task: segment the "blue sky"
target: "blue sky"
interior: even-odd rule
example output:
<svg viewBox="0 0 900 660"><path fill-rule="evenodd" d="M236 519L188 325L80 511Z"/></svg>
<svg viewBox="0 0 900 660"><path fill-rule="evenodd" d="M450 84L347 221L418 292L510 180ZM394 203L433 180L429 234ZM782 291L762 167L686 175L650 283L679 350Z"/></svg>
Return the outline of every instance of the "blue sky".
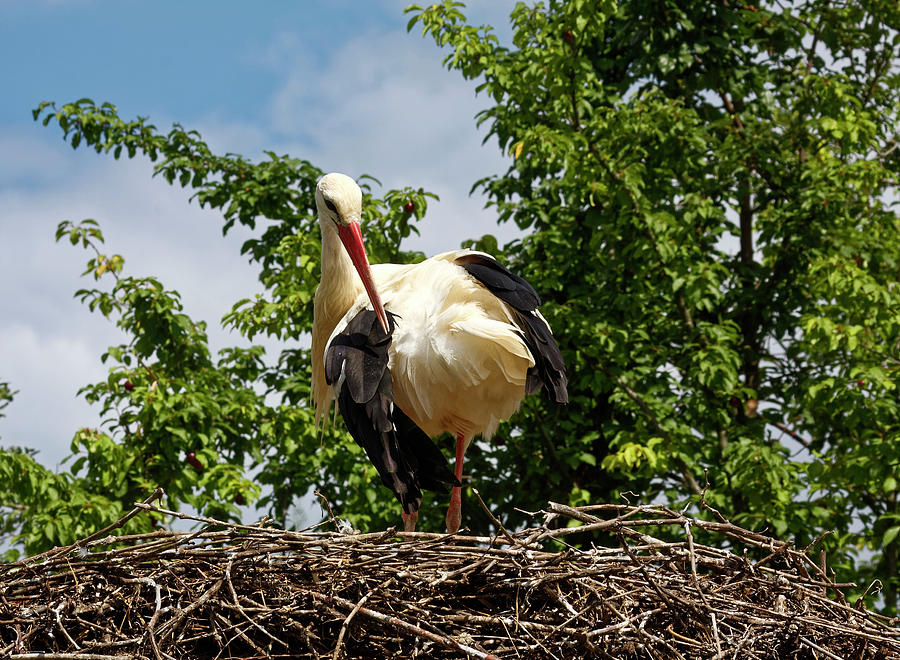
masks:
<svg viewBox="0 0 900 660"><path fill-rule="evenodd" d="M56 127L44 128L31 120L31 110L44 99L63 103L86 97L115 104L124 117L147 116L163 131L174 122L199 130L215 151L234 151L257 160L268 149L309 160L324 169L377 175L386 186L420 185L441 195L408 247L434 253L457 247L463 239L491 232L509 239L515 230L497 226L481 200L467 195L476 178L505 169L508 162L475 128L473 116L486 101L475 97L475 85L440 67L442 53L416 31L406 34L405 1L266 2L87 0L0 0L0 377L20 392L0 423L0 443L36 447L41 461L52 468L65 456L76 428L99 425L98 412L76 397L78 387L106 377L99 355L121 339L114 327L73 300L88 254L52 239L59 221L96 218L105 233L109 252L123 254L129 274L158 276L168 288L181 291L188 315L208 321L214 349L242 342L221 330L218 322L236 300L259 292L255 272L238 253L246 229L221 237L221 217L188 202L190 193L152 178L149 162L122 161L65 145ZM485 0L469 4L473 21L497 26L502 39L512 1Z"/></svg>
<svg viewBox="0 0 900 660"><path fill-rule="evenodd" d="M1 3L0 42L5 53L18 55L5 59L4 88L6 97L31 103L49 94L58 99L74 99L82 96L113 100L125 112L193 117L214 112L245 121L260 121L260 101L277 85L281 73L269 55L281 39L302 43L302 53L309 66L324 66L340 45L365 32L395 32L403 23L399 15L400 3L344 1L306 2L275 0L259 3L226 1L189 2L166 0L150 3L126 0L116 2L8 0ZM0 122L17 122L27 118L18 103L5 103L0 110Z"/></svg>

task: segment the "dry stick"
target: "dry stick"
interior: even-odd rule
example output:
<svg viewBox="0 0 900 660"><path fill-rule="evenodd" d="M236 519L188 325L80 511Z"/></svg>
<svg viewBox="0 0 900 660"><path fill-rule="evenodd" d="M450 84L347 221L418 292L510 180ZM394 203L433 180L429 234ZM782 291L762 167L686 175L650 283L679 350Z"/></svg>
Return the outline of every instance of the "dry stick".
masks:
<svg viewBox="0 0 900 660"><path fill-rule="evenodd" d="M778 627L786 621L800 622L814 629L824 628L839 633L846 633L850 631L862 638L883 643L897 642L896 637L892 640L886 637L872 634L859 629L854 630L844 626L837 625L823 619L767 612L779 617L780 620L762 618L745 613L739 610L726 610L715 608L715 612L748 621L749 623L771 627ZM745 603L738 603L747 606L751 604Z"/></svg>
<svg viewBox="0 0 900 660"><path fill-rule="evenodd" d="M691 570L693 583L701 599L708 610L711 609L705 595L701 589L696 567L696 560L693 537L690 530L691 526L691 520L686 520L684 524L690 559ZM719 647L719 642L717 632L716 635L716 646ZM713 618L713 626L715 632L716 626L715 618Z"/></svg>
<svg viewBox="0 0 900 660"><path fill-rule="evenodd" d="M689 645L693 647L704 647L705 645L698 641L684 635L677 633L673 628L671 623L664 629L671 635L684 643Z"/></svg>
<svg viewBox="0 0 900 660"><path fill-rule="evenodd" d="M445 648L465 652L468 656L486 660L500 660L497 656L483 652L458 642L448 637L427 631L418 626L401 620L396 617L391 616L363 607L359 607L358 612L381 623L395 627L418 636L423 637ZM312 591L303 591L315 599L326 604L334 603L351 610L357 607L355 603L337 596L328 596Z"/></svg>
<svg viewBox="0 0 900 660"><path fill-rule="evenodd" d="M120 647L128 645L137 644L141 641L142 637L138 636L132 638L110 642L104 642L93 644L85 648L85 650L81 651L77 657L82 658L93 649L108 648ZM125 657L126 658L131 656L113 656L119 658Z"/></svg>
<svg viewBox="0 0 900 660"><path fill-rule="evenodd" d="M81 648L72 638L67 631L63 625L60 614L65 604L64 602L60 602L58 606L53 610L55 614L56 621L59 628L63 634L69 642L76 650L80 650Z"/></svg>
<svg viewBox="0 0 900 660"><path fill-rule="evenodd" d="M471 490L476 496L479 502L481 507L486 514L502 533L507 540L513 545L518 545L521 543L514 539L499 519L492 513L483 500L479 492L476 488L472 487Z"/></svg>
<svg viewBox="0 0 900 660"><path fill-rule="evenodd" d="M329 522L333 523L336 519L329 501L326 496L319 491L320 490L315 489L313 494L317 497L323 502L328 513L329 518Z"/></svg>
<svg viewBox="0 0 900 660"><path fill-rule="evenodd" d="M746 530L726 521L718 523L692 519L663 507L653 506L634 507L627 513L612 519L604 520L578 512L573 508L551 502L550 507L551 513L561 513L582 521L592 520L596 521L577 527L569 527L546 531L541 538L552 538L578 533L618 527L636 527L670 525L683 525L685 521L691 520L692 524L705 530L717 532L752 545L768 548L772 547L773 539L764 535ZM647 513L660 517L652 519L627 520L632 516L640 513ZM569 509L579 515L569 515Z"/></svg>
<svg viewBox="0 0 900 660"><path fill-rule="evenodd" d="M578 508L550 501L547 507L550 513L557 514L589 524L600 522L602 519L596 516L589 514Z"/></svg>
<svg viewBox="0 0 900 660"><path fill-rule="evenodd" d="M786 551L790 549L793 544L791 541L785 541L772 552L762 559L754 563L754 568L760 568L776 557L784 555Z"/></svg>
<svg viewBox="0 0 900 660"><path fill-rule="evenodd" d="M156 608L148 624L143 637L149 640L152 649L156 660L162 660L162 654L158 646L156 639L155 627L158 620L163 611L161 604L161 591L158 585L156 585ZM156 584L150 577L145 579Z"/></svg>
<svg viewBox="0 0 900 660"><path fill-rule="evenodd" d="M231 571L233 564L233 559L226 567L225 575L230 594L234 603L238 610L248 622L272 640L280 644L286 648L291 648L288 644L273 635L266 629L249 617L249 616L240 604L231 579Z"/></svg>
<svg viewBox="0 0 900 660"><path fill-rule="evenodd" d="M141 503L135 503L135 508L117 521L94 533L67 546L57 547L45 552L14 562L5 565L5 570L25 566L45 558L53 558L62 554L67 554L73 550L84 547L90 542L105 536L111 531L121 527L137 514L151 502L163 496L165 491L161 488L157 488L150 496ZM4 568L0 567L0 575Z"/></svg>
<svg viewBox="0 0 900 660"><path fill-rule="evenodd" d="M667 649L670 653L674 653L675 656L681 660L685 660L684 656L680 653L665 640L643 629L648 619L644 619L636 630L640 636L648 638L660 644ZM652 647L647 646L647 650L652 652Z"/></svg>
<svg viewBox="0 0 900 660"><path fill-rule="evenodd" d="M721 523L730 524L730 521L715 508L708 504L706 500L706 493L709 486L708 475L708 471L705 470L704 473L706 485L701 493L700 506L701 508L711 512Z"/></svg>
<svg viewBox="0 0 900 660"><path fill-rule="evenodd" d="M842 660L840 657L835 655L824 648L801 636L799 639L800 643L805 645L809 647L815 651L817 651L834 660Z"/></svg>
<svg viewBox="0 0 900 660"><path fill-rule="evenodd" d="M216 594L226 580L222 577L213 585L203 593L200 598L185 608L180 610L175 616L164 624L160 630L160 638L162 639L172 632L190 613L206 604L206 602Z"/></svg>
<svg viewBox="0 0 900 660"><path fill-rule="evenodd" d="M129 660L141 657L130 654L126 655L111 655L87 653L48 653L37 652L33 653L24 653L12 654L8 656L9 660L109 660Z"/></svg>
<svg viewBox="0 0 900 660"><path fill-rule="evenodd" d="M140 504L148 505L155 500L160 499L164 496L165 492L161 487L157 487L152 494L141 503L135 503L135 507L127 514L114 523L104 528L73 544L72 548L82 547L86 544L94 540L101 538L106 535L111 531L122 527L129 520L137 515L140 511Z"/></svg>
<svg viewBox="0 0 900 660"><path fill-rule="evenodd" d="M369 590L356 604L344 620L341 627L333 655L333 660L338 660L340 659L345 635L350 623L362 606L375 591L385 588L396 579L392 577Z"/></svg>
<svg viewBox="0 0 900 660"><path fill-rule="evenodd" d="M149 641L156 660L162 660L164 655L159 648L154 628L156 622L151 619L151 626L149 623L145 635ZM167 658L171 656L166 655Z"/></svg>
<svg viewBox="0 0 900 660"><path fill-rule="evenodd" d="M869 584L863 593L858 597L854 607L858 611L865 610L865 600L871 591L874 595L878 593L882 590L882 584L880 580L876 578Z"/></svg>
<svg viewBox="0 0 900 660"><path fill-rule="evenodd" d="M230 621L219 612L215 612L215 617L221 621L229 625L222 631L234 630L235 634L222 645L220 641L221 648L216 657L220 657L223 651L228 648L233 641L239 637L260 654L260 657L267 657L271 654L261 647L240 628L240 623Z"/></svg>
<svg viewBox="0 0 900 660"><path fill-rule="evenodd" d="M722 652L718 629L716 613L711 611L710 615L712 623L712 627L714 634L714 638L717 654L719 656Z"/></svg>
<svg viewBox="0 0 900 660"><path fill-rule="evenodd" d="M626 553L642 574L647 584L650 584L659 596L672 608L674 605L670 598L652 578L648 574L643 564L633 553L629 547L625 538L620 535L619 537L620 543Z"/></svg>
<svg viewBox="0 0 900 660"><path fill-rule="evenodd" d="M439 577L428 582L429 587L434 587L453 578L466 574L491 563L496 560L486 557L471 563L449 572L442 572Z"/></svg>
<svg viewBox="0 0 900 660"><path fill-rule="evenodd" d="M661 607L655 609L640 613L617 623L610 625L598 630L590 631L587 636L590 637L596 637L603 636L607 634L633 625L634 622L640 619L646 619L665 610Z"/></svg>
<svg viewBox="0 0 900 660"><path fill-rule="evenodd" d="M559 658L555 655L541 643L539 639L532 634L527 628L523 628L526 634L530 636L541 649L554 660L559 660Z"/></svg>
<svg viewBox="0 0 900 660"><path fill-rule="evenodd" d="M135 503L135 506L148 511L164 514L183 520L190 520L204 523L214 526L223 526L242 531L261 531L257 525L246 525L226 522L203 516L195 516L150 505L146 503ZM287 534L293 533L280 530L278 533Z"/></svg>
<svg viewBox="0 0 900 660"><path fill-rule="evenodd" d="M448 621L456 623L473 623L481 625L499 625L526 628L541 632L552 633L562 632L568 635L582 635L584 632L576 628L553 626L531 621L525 621L504 616L496 616L465 614L448 614L444 617ZM594 636L596 632L592 631L587 635Z"/></svg>

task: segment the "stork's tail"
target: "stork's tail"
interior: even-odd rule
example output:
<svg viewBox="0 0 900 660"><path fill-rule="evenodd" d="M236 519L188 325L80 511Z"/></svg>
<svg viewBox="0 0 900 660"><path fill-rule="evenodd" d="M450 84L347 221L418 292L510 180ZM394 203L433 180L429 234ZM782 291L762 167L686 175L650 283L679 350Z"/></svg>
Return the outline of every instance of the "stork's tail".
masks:
<svg viewBox="0 0 900 660"><path fill-rule="evenodd" d="M487 254L472 252L456 259L456 263L513 310L517 326L535 362L527 373L526 392L533 393L539 390L542 386L546 387L552 399L558 403L568 403L567 380L563 358L549 326L538 310L540 299L533 287L524 279L513 273Z"/></svg>

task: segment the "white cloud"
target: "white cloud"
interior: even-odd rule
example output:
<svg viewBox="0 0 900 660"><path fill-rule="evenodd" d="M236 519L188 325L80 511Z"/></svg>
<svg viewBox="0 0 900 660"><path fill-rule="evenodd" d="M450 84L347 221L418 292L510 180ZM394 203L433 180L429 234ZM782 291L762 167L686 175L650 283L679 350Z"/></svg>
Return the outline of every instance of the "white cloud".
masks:
<svg viewBox="0 0 900 660"><path fill-rule="evenodd" d="M223 241L219 216L188 202L189 192L151 178L151 165L141 161L118 161L91 153L73 153L60 143L61 163L58 168L64 175L45 185L12 185L0 177L0 282L4 282L3 313L0 317L0 377L19 392L0 424L2 443L26 444L44 451L50 465L67 453L69 440L79 426L99 424L98 411L73 398L78 387L105 377L107 369L98 359L108 346L124 340L113 324L72 299L76 288L110 287L108 278L95 283L92 277L79 278L90 253L65 241L57 245L53 236L59 220L93 218L99 222L107 241L103 250L124 255L127 275L158 277L166 288L180 291L187 314L207 321L213 350L242 341L217 327L219 320L235 300L258 292L256 273L238 253L247 232L238 229ZM44 149L43 139L20 138L17 150L4 152L4 157L14 160L21 154Z"/></svg>
<svg viewBox="0 0 900 660"><path fill-rule="evenodd" d="M49 467L56 465L69 451L69 445L76 430L83 426L96 426L98 422L97 412L75 394L81 385L102 379L107 371L100 363L90 338L104 337L111 342L118 341L114 333L98 324L93 328L99 335L79 336L66 327L38 329L30 325L15 323L0 327L0 364L3 370L2 379L9 381L13 390L18 390L13 404L8 407L0 431L3 445L27 446L40 451L39 459Z"/></svg>
<svg viewBox="0 0 900 660"><path fill-rule="evenodd" d="M270 102L271 123L294 145L292 152L312 152L311 160L327 170L341 170L355 176L366 172L377 176L387 188L409 185L423 187L441 196L441 203L433 205L425 222L420 228L423 237L411 240L410 247L433 253L455 248L462 240L488 233L499 234L504 241L520 234L511 226L497 227L493 214L483 211L484 198L468 196L473 181L488 174L503 171L507 165L493 142L482 146L485 129L475 131L474 116L487 102L475 96L475 84L441 68L441 54L432 43L407 34L400 38L389 33L372 33L350 40L321 70L312 71L302 53L297 54L286 80ZM284 39L280 48L291 41Z"/></svg>

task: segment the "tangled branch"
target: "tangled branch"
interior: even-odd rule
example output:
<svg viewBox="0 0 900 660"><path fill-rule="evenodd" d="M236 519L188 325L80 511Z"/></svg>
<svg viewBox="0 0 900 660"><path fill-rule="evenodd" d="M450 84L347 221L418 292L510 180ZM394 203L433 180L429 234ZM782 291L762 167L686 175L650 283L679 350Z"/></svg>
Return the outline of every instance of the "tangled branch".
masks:
<svg viewBox="0 0 900 660"><path fill-rule="evenodd" d="M397 532L347 533L310 529L298 532L186 516L151 505L152 497L135 508L198 521L202 528L193 532L159 531L144 535L93 537L37 557L0 566L0 657L99 660L114 658L288 657L332 660L373 657L494 658L888 658L900 655L900 631L892 621L846 602L843 585L831 581L824 567L790 544L739 527L722 518L708 522L659 506L595 505L575 508L550 503L537 527L513 533L505 529L496 537ZM728 539L743 555L696 542L696 531ZM663 527L684 535L683 541L659 541ZM589 543L601 530L610 542L609 547ZM564 541L577 534L586 539L578 549Z"/></svg>

